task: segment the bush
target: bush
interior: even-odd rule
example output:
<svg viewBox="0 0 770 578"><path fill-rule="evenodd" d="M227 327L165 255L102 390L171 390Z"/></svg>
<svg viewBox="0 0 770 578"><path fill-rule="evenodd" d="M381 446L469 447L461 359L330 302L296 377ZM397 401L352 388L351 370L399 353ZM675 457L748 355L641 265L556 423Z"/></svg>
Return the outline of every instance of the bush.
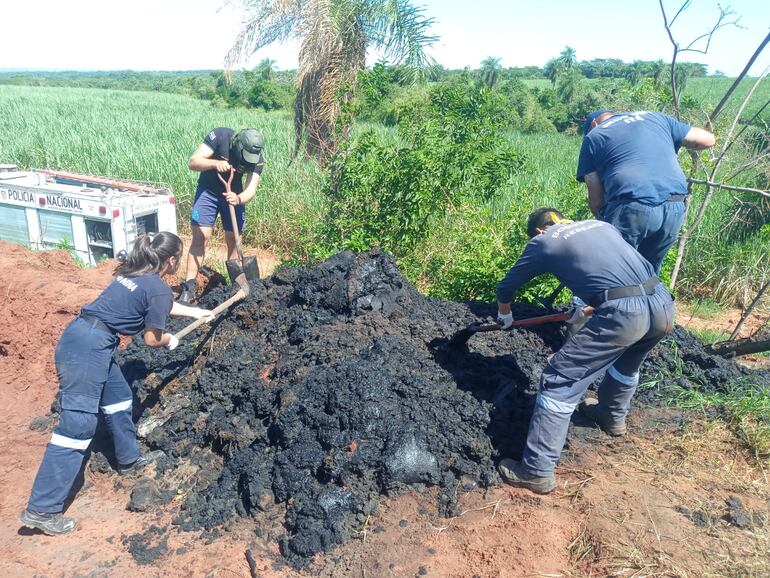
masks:
<svg viewBox="0 0 770 578"><path fill-rule="evenodd" d="M401 264L405 274L429 295L442 299L453 300L475 299L495 302L497 285L521 253L528 240L523 226L529 210L514 208L504 216L496 218L489 209L465 206L446 217L432 229L432 234ZM536 303L536 297L550 294L558 284L555 278L549 275L539 277L518 291L515 300Z"/></svg>
<svg viewBox="0 0 770 578"><path fill-rule="evenodd" d="M524 157L513 149L504 137L505 118L498 114L502 104L501 96L486 89L479 90L465 84L441 85L432 90L427 104L414 103L400 111L398 133L403 145L386 143L372 131L366 132L349 144L332 164L328 192L330 209L322 241L333 247L363 250L378 245L398 257L408 255L419 241L428 235L432 220L465 204L480 204L493 197L513 173L524 166Z"/></svg>

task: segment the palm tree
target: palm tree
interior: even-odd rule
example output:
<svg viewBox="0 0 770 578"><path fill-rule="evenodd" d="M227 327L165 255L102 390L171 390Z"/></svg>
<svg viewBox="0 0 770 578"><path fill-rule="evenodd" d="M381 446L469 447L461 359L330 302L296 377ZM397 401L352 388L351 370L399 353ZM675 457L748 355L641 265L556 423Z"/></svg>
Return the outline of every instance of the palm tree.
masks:
<svg viewBox="0 0 770 578"><path fill-rule="evenodd" d="M257 66L255 70L259 73L261 79L269 81L274 79L276 70L275 71L276 60L268 58L263 58Z"/></svg>
<svg viewBox="0 0 770 578"><path fill-rule="evenodd" d="M557 59L560 65L562 71L568 71L573 69L577 67L576 52L572 47L566 46Z"/></svg>
<svg viewBox="0 0 770 578"><path fill-rule="evenodd" d="M499 79L500 72L502 68L500 62L502 59L490 56L482 61L480 67L480 71L482 80L487 87L492 88L496 85Z"/></svg>
<svg viewBox="0 0 770 578"><path fill-rule="evenodd" d="M230 67L258 49L274 42L297 38L301 46L296 80L297 90L295 101L295 147L292 158L296 157L304 141L307 156L324 157L335 150L334 134L341 104L349 99L357 74L364 68L367 48L376 47L392 63L420 67L432 62L425 50L437 38L427 33L434 20L423 15L423 10L412 5L410 0L243 0L250 15L226 58L226 66Z"/></svg>
<svg viewBox="0 0 770 578"><path fill-rule="evenodd" d="M543 70L543 74L550 80L553 88L555 86L562 71L562 67L560 63L557 58L551 58L546 64Z"/></svg>

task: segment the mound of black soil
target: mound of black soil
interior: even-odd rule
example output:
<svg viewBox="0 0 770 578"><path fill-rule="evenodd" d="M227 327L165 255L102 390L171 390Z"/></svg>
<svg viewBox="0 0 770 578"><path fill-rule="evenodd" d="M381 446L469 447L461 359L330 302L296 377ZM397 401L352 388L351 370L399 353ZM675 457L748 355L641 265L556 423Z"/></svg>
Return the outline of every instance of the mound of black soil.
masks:
<svg viewBox="0 0 770 578"><path fill-rule="evenodd" d="M281 551L293 566L305 565L312 555L339 543L361 530L382 494L393 495L408 487L421 491L427 484L439 487L439 510L448 516L456 512L458 492L497 482L494 462L502 456L520 457L542 368L564 339L559 325L475 335L463 350L447 348L447 340L455 331L496 312L495 304L443 302L420 295L400 274L390 256L376 252L357 255L346 251L313 268L282 269L269 278L252 285L253 295L172 352L156 351L134 344L120 355L125 375L137 390L144 413L141 424L162 417L146 439L173 458L203 464L211 482L190 488L178 524L185 529L225 527L234 514L253 517L257 526L278 511L284 523ZM731 363L705 355L701 343L681 329L659 347L644 368L645 378L656 382L642 391L647 402L674 385L721 387L750 376ZM202 299L201 306L212 307L226 298L233 288L217 288ZM545 314L541 309L521 305L513 313L519 318Z"/></svg>

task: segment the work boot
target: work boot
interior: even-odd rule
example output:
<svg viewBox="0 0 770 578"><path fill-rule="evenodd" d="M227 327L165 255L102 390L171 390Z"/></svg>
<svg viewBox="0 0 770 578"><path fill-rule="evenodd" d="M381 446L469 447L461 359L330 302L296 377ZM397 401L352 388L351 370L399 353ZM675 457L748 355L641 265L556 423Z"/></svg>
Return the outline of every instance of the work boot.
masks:
<svg viewBox="0 0 770 578"><path fill-rule="evenodd" d="M165 453L161 450L155 450L141 455L134 463L127 465L118 465L118 473L123 476L133 474L139 471L149 464L156 461L160 458L165 456Z"/></svg>
<svg viewBox="0 0 770 578"><path fill-rule="evenodd" d="M625 418L618 420L612 420L608 414L599 407L598 400L592 398L588 398L582 401L579 408L580 413L587 419L595 423L607 434L613 436L621 436L625 435L627 431Z"/></svg>
<svg viewBox="0 0 770 578"><path fill-rule="evenodd" d="M539 494L548 494L556 488L555 476L542 477L527 472L521 463L509 458L501 460L498 470L502 477L504 482L512 486L525 488Z"/></svg>
<svg viewBox="0 0 770 578"><path fill-rule="evenodd" d="M197 288L197 283L195 279L184 281L180 286L182 290L177 302L183 305L189 305L196 298Z"/></svg>
<svg viewBox="0 0 770 578"><path fill-rule="evenodd" d="M52 513L36 512L25 508L20 515L19 520L22 525L28 528L41 530L47 535L60 535L68 533L75 528L76 524L75 520L71 518L63 516L62 512L56 513Z"/></svg>

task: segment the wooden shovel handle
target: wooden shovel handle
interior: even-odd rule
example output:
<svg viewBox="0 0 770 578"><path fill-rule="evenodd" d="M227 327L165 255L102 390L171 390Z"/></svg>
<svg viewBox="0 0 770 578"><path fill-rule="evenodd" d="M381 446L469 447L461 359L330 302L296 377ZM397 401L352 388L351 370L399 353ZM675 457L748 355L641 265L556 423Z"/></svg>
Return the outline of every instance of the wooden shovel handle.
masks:
<svg viewBox="0 0 770 578"><path fill-rule="evenodd" d="M243 289L239 289L234 295L213 309L212 313L214 317L227 309L232 305L245 297L245 292ZM175 334L176 339L180 339L189 334L200 326L209 321L207 318L199 318L194 321Z"/></svg>

